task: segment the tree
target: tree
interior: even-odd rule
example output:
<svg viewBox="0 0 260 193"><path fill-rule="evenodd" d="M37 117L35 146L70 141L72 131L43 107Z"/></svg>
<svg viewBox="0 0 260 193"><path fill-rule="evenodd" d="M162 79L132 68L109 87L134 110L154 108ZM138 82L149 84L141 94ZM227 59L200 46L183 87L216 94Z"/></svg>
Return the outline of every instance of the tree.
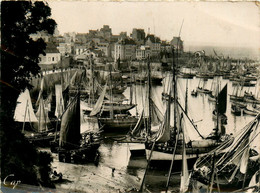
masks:
<svg viewBox="0 0 260 193"><path fill-rule="evenodd" d="M1 65L1 111L1 118L0 122L1 132L1 181L8 175L13 174L24 183L38 185L39 183L46 187L51 185L49 177L46 177L51 170L50 165L52 159L49 154L38 152L35 147L28 142L20 131L21 129L17 128L13 118L16 102L20 92L27 88L31 88L30 81L33 76L37 76L41 70L38 64L40 54L45 54L44 50L46 46L45 42L41 38L35 41L29 35L44 31L53 35L56 26L56 22L50 18L51 14L51 10L48 4L37 1L33 3L29 1L3 1L1 4Z"/></svg>

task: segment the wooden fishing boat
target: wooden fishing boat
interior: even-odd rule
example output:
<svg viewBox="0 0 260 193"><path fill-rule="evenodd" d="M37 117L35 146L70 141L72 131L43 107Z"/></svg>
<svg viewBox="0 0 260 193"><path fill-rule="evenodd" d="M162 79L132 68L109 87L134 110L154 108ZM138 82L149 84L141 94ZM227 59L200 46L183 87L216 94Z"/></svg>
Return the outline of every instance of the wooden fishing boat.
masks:
<svg viewBox="0 0 260 193"><path fill-rule="evenodd" d="M102 105L102 109L103 113L107 113L107 115L110 111L112 107L114 111L116 113L125 113L132 109L137 105L135 104L127 104L119 102L104 101ZM88 114L93 110L94 106L93 104L93 107L89 107L84 109L84 113L87 114Z"/></svg>
<svg viewBox="0 0 260 193"><path fill-rule="evenodd" d="M203 80L203 85L202 86L200 85L201 81L201 79L200 79L198 87L196 89L197 94L198 93L209 94L213 92L211 91L210 90L205 88L205 84L207 83Z"/></svg>
<svg viewBox="0 0 260 193"><path fill-rule="evenodd" d="M197 91L193 90L192 89L191 95L195 97L197 97Z"/></svg>
<svg viewBox="0 0 260 193"><path fill-rule="evenodd" d="M208 96L208 100L211 102L216 102L216 98L211 92Z"/></svg>
<svg viewBox="0 0 260 193"><path fill-rule="evenodd" d="M241 92L242 91L242 87L240 85L236 85L234 88L233 92L230 96L229 94L230 98L231 101L242 102L244 101L244 97Z"/></svg>
<svg viewBox="0 0 260 193"><path fill-rule="evenodd" d="M248 115L255 116L260 113L258 112L260 111L258 111L251 109L246 108L242 109L243 113Z"/></svg>
<svg viewBox="0 0 260 193"><path fill-rule="evenodd" d="M150 67L150 63L149 58L147 63L148 75L147 89L148 97L147 99L148 103L148 114L146 117L144 114L144 109L142 112L137 123L133 129L130 132L128 136L129 140L128 141L130 145L129 144L130 154L134 156L145 155L145 144L143 144L147 141L148 137L151 137L154 132L154 130L158 131L158 125L162 122L163 118L163 115L155 104L152 97L151 96L151 86ZM165 94L161 96L164 96L167 103L171 103L171 97L168 93L168 88L170 80L170 76L169 75L164 78L163 84L164 82L164 88ZM168 96L169 98L166 97Z"/></svg>
<svg viewBox="0 0 260 193"><path fill-rule="evenodd" d="M209 90L201 87L197 87L196 91L198 92L196 93L200 93L209 94L213 92Z"/></svg>
<svg viewBox="0 0 260 193"><path fill-rule="evenodd" d="M231 104L231 113L237 116L241 116L242 111L241 107L235 104Z"/></svg>
<svg viewBox="0 0 260 193"><path fill-rule="evenodd" d="M170 125L171 113L171 105L167 102L167 107L165 112L163 121L162 121L160 126L158 132L149 139L145 144L146 152L146 156L147 160L151 163L158 162L171 162L174 158L174 166L182 163L183 130L185 131L186 145L185 143L186 152L186 156L189 167L191 167L195 162L197 158L202 156L209 152L218 146L230 136L226 135L222 135L217 127L209 137L203 137L200 133L197 128L187 114L187 111L183 109L177 99L177 85L175 73L175 66L173 63L173 78L172 80L173 86L170 93L173 95L174 101L174 113L173 117L174 121L174 125L172 126Z"/></svg>
<svg viewBox="0 0 260 193"><path fill-rule="evenodd" d="M119 131L117 132L124 131L129 131L130 128L135 126L138 120L138 118L134 116L132 116L128 114L116 114L112 117L114 118L108 117L98 117L98 120L102 127L103 124L104 128L103 126L104 131Z"/></svg>
<svg viewBox="0 0 260 193"><path fill-rule="evenodd" d="M97 116L98 120L100 126L102 126L103 130L107 132L118 131L118 132L123 131L127 131L137 123L139 117L133 116L126 109L124 113L119 109L120 105L115 105L115 111L114 109L113 96L112 91L110 85L110 95L109 97L112 102L108 103L110 104L108 114L103 111L104 98L106 91L106 84L104 89L102 93L96 103L92 111L91 111L89 115L92 116ZM110 84L111 86L112 79L112 75L110 72ZM131 109L135 105L130 104L129 108ZM122 104L121 106L127 107Z"/></svg>
<svg viewBox="0 0 260 193"><path fill-rule="evenodd" d="M195 74L186 72L180 72L180 74L176 76L178 76L179 78L190 79L194 79L192 78L196 75Z"/></svg>
<svg viewBox="0 0 260 193"><path fill-rule="evenodd" d="M235 105L241 108L246 108L247 106L248 105L243 102L232 101L231 104Z"/></svg>
<svg viewBox="0 0 260 193"><path fill-rule="evenodd" d="M252 177L259 168L260 165L259 160L260 157L258 152L254 148L253 143L257 141L259 133L259 123L260 117L258 114L255 119L245 126L240 132L235 135L234 139L230 140L213 150L203 157L199 158L196 162L193 169L191 178L204 184L209 187L218 189L218 191L232 190L236 190L247 187Z"/></svg>
<svg viewBox="0 0 260 193"><path fill-rule="evenodd" d="M217 92L218 86L218 79L214 79L212 82L210 90L212 92L208 94L208 100L211 102L216 102L218 93L217 94L218 90Z"/></svg>
<svg viewBox="0 0 260 193"><path fill-rule="evenodd" d="M151 83L155 85L161 85L162 83L163 78L161 74L161 72L157 71L152 71L151 76ZM137 75L136 77L136 81L137 83L141 83L143 84L147 82L147 72L143 72L143 73Z"/></svg>
<svg viewBox="0 0 260 193"><path fill-rule="evenodd" d="M42 95L39 96L38 109L35 115L32 105L30 94L28 89L25 90L25 91L20 94L17 100L17 104L14 115L14 120L19 123L21 123L17 125L21 126L22 123L22 131L29 142L33 143L35 145L43 147L49 146L49 142L54 139L55 133L55 132L54 128L49 127L51 126L50 121L48 117L48 113L45 107Z"/></svg>
<svg viewBox="0 0 260 193"><path fill-rule="evenodd" d="M205 80L212 79L214 78L214 75L210 75L205 73L199 73L195 75L197 76L195 77L200 78Z"/></svg>
<svg viewBox="0 0 260 193"><path fill-rule="evenodd" d="M68 106L62 116L61 121L61 127L60 131L59 142L55 141L52 144L51 150L58 153L58 157L60 162L65 162L69 163L72 162L77 163L87 161L97 161L99 157L98 151L97 151L100 145L100 139L93 136L95 135L90 133L86 133L80 134L80 97L78 93Z"/></svg>

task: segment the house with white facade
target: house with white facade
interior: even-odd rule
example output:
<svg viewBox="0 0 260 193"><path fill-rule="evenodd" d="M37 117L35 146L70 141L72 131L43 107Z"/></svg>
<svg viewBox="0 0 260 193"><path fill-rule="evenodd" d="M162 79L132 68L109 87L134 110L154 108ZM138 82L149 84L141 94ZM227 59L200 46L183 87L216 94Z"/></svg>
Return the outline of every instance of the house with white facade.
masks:
<svg viewBox="0 0 260 193"><path fill-rule="evenodd" d="M141 45L140 47L136 49L136 59L140 60L148 58L148 56L152 55L151 54L151 50L149 46Z"/></svg>
<svg viewBox="0 0 260 193"><path fill-rule="evenodd" d="M48 42L45 50L46 55L45 56L41 54L39 57L40 57L40 60L39 65L48 65L52 66L51 65L59 63L61 59L61 54L57 48L53 43Z"/></svg>
<svg viewBox="0 0 260 193"><path fill-rule="evenodd" d="M114 51L114 58L115 62L119 57L122 60L136 59L136 43L131 39L122 39L124 40L120 40L115 44Z"/></svg>

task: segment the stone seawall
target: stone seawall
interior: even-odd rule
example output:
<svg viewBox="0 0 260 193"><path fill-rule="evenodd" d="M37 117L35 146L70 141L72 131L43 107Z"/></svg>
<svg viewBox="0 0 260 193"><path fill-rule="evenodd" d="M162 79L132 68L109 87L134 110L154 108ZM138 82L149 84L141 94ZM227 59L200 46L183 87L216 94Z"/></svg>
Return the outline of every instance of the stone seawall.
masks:
<svg viewBox="0 0 260 193"><path fill-rule="evenodd" d="M46 91L50 90L54 90L55 84L67 83L70 82L70 81L72 77L76 72L80 72L81 74L82 70L80 69L66 69L68 70L63 70L61 73L61 70L51 71L43 71L42 74L43 78L44 76L43 90ZM34 88L30 91L33 92L37 92L39 91L41 87L41 83L42 77L36 77L32 79L31 83L33 87Z"/></svg>

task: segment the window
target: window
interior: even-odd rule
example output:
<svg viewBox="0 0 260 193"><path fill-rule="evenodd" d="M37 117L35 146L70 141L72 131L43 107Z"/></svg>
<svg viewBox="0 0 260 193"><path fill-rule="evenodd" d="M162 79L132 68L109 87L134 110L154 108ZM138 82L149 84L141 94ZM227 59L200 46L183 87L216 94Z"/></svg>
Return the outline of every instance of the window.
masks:
<svg viewBox="0 0 260 193"><path fill-rule="evenodd" d="M52 61L56 60L54 59L56 58L52 57Z"/></svg>
<svg viewBox="0 0 260 193"><path fill-rule="evenodd" d="M48 61L50 62L51 61L51 57L48 57Z"/></svg>

